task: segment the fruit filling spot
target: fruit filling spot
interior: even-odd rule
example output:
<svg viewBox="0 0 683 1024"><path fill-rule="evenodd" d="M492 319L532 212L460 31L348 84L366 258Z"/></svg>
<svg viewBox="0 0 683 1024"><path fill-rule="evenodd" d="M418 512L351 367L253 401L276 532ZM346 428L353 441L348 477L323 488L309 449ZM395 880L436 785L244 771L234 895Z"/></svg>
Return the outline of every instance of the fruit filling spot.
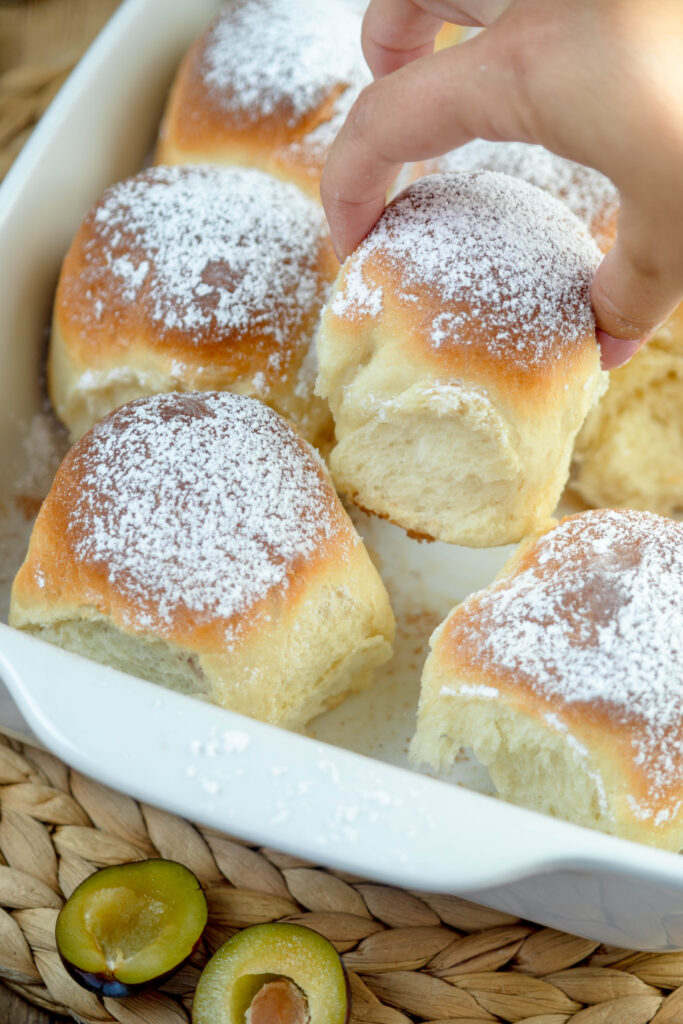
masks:
<svg viewBox="0 0 683 1024"><path fill-rule="evenodd" d="M307 1001L300 988L288 979L280 978L274 981L267 982L256 994L244 1016L245 1024L311 1024Z"/></svg>
<svg viewBox="0 0 683 1024"><path fill-rule="evenodd" d="M84 924L104 959L109 970L115 972L128 960L157 941L171 922L172 908L157 899L124 886L117 886L104 889L91 894L84 912Z"/></svg>

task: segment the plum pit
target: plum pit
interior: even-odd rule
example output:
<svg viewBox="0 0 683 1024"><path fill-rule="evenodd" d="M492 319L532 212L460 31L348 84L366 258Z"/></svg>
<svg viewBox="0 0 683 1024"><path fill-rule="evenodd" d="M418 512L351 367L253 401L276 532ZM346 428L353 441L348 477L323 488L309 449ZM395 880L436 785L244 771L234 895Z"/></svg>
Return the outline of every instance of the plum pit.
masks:
<svg viewBox="0 0 683 1024"><path fill-rule="evenodd" d="M311 1020L307 1000L297 985L289 979L279 978L265 984L258 990L244 1016L245 1024L310 1024Z"/></svg>

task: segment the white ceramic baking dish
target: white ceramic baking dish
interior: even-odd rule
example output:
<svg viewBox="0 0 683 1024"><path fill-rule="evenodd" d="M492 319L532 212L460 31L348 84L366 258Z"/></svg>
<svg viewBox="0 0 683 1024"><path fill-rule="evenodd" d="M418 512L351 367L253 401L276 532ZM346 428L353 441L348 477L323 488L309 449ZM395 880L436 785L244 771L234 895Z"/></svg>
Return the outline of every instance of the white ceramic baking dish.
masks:
<svg viewBox="0 0 683 1024"><path fill-rule="evenodd" d="M441 545L418 545L387 524L360 522L398 605L401 633L399 658L370 695L354 699L316 723L314 738L289 734L101 667L0 626L0 673L22 712L0 691L0 722L6 730L33 734L68 763L105 783L191 819L332 866L413 889L455 893L526 918L620 946L655 950L683 946L683 859L508 806L485 794L486 774L465 760L445 782L401 768L412 729L420 668L430 630L455 600L491 579L507 552L470 552ZM214 0L126 0L65 85L0 188L0 506L4 617L9 580L21 557L31 523L19 514L48 485L56 443L41 409L40 374L47 323L60 260L84 212L105 186L139 168L152 144L166 90L180 54L217 8Z"/></svg>

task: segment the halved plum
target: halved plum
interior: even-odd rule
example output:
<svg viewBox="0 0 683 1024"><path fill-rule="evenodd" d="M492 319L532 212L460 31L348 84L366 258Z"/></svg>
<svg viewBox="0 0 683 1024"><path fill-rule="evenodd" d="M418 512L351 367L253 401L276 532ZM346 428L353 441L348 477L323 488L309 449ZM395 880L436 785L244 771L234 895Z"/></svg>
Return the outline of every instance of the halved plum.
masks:
<svg viewBox="0 0 683 1024"><path fill-rule="evenodd" d="M193 1024L347 1024L350 1012L350 995L347 976L340 957L332 945L320 934L303 926L285 923L255 925L242 931L226 942L207 963L198 983L193 1004Z"/></svg>
<svg viewBox="0 0 683 1024"><path fill-rule="evenodd" d="M57 949L68 973L84 987L101 995L117 997L131 995L159 985L179 969L196 948L207 921L207 903L200 884L195 875L180 863L161 859L153 859L101 869L85 879L74 891L58 915L56 930Z"/></svg>

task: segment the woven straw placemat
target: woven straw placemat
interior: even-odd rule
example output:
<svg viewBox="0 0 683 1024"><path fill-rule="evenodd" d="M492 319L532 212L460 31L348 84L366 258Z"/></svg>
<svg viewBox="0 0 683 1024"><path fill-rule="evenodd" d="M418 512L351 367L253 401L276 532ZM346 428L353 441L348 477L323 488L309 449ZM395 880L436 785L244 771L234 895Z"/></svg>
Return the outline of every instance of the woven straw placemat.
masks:
<svg viewBox="0 0 683 1024"><path fill-rule="evenodd" d="M410 1021L468 1024L511 1022L534 1024L679 1024L683 1021L683 953L645 954L607 947L482 908L454 896L411 893L320 868L267 848L256 848L118 794L68 768L50 753L0 738L0 979L28 1000L57 1013L69 1013L79 1021L131 1024L188 1024L194 988L205 959L236 930L255 923L285 920L308 925L326 936L341 953L350 976L353 999L352 1024L406 1024ZM95 868L159 855L183 862L200 878L206 892L210 915L202 944L190 963L157 993L121 1000L101 999L79 987L66 973L55 950L54 923L65 898Z"/></svg>
<svg viewBox="0 0 683 1024"><path fill-rule="evenodd" d="M119 0L35 0L5 5L0 1L0 179L4 176L39 118L76 62L107 18L118 5Z"/></svg>

